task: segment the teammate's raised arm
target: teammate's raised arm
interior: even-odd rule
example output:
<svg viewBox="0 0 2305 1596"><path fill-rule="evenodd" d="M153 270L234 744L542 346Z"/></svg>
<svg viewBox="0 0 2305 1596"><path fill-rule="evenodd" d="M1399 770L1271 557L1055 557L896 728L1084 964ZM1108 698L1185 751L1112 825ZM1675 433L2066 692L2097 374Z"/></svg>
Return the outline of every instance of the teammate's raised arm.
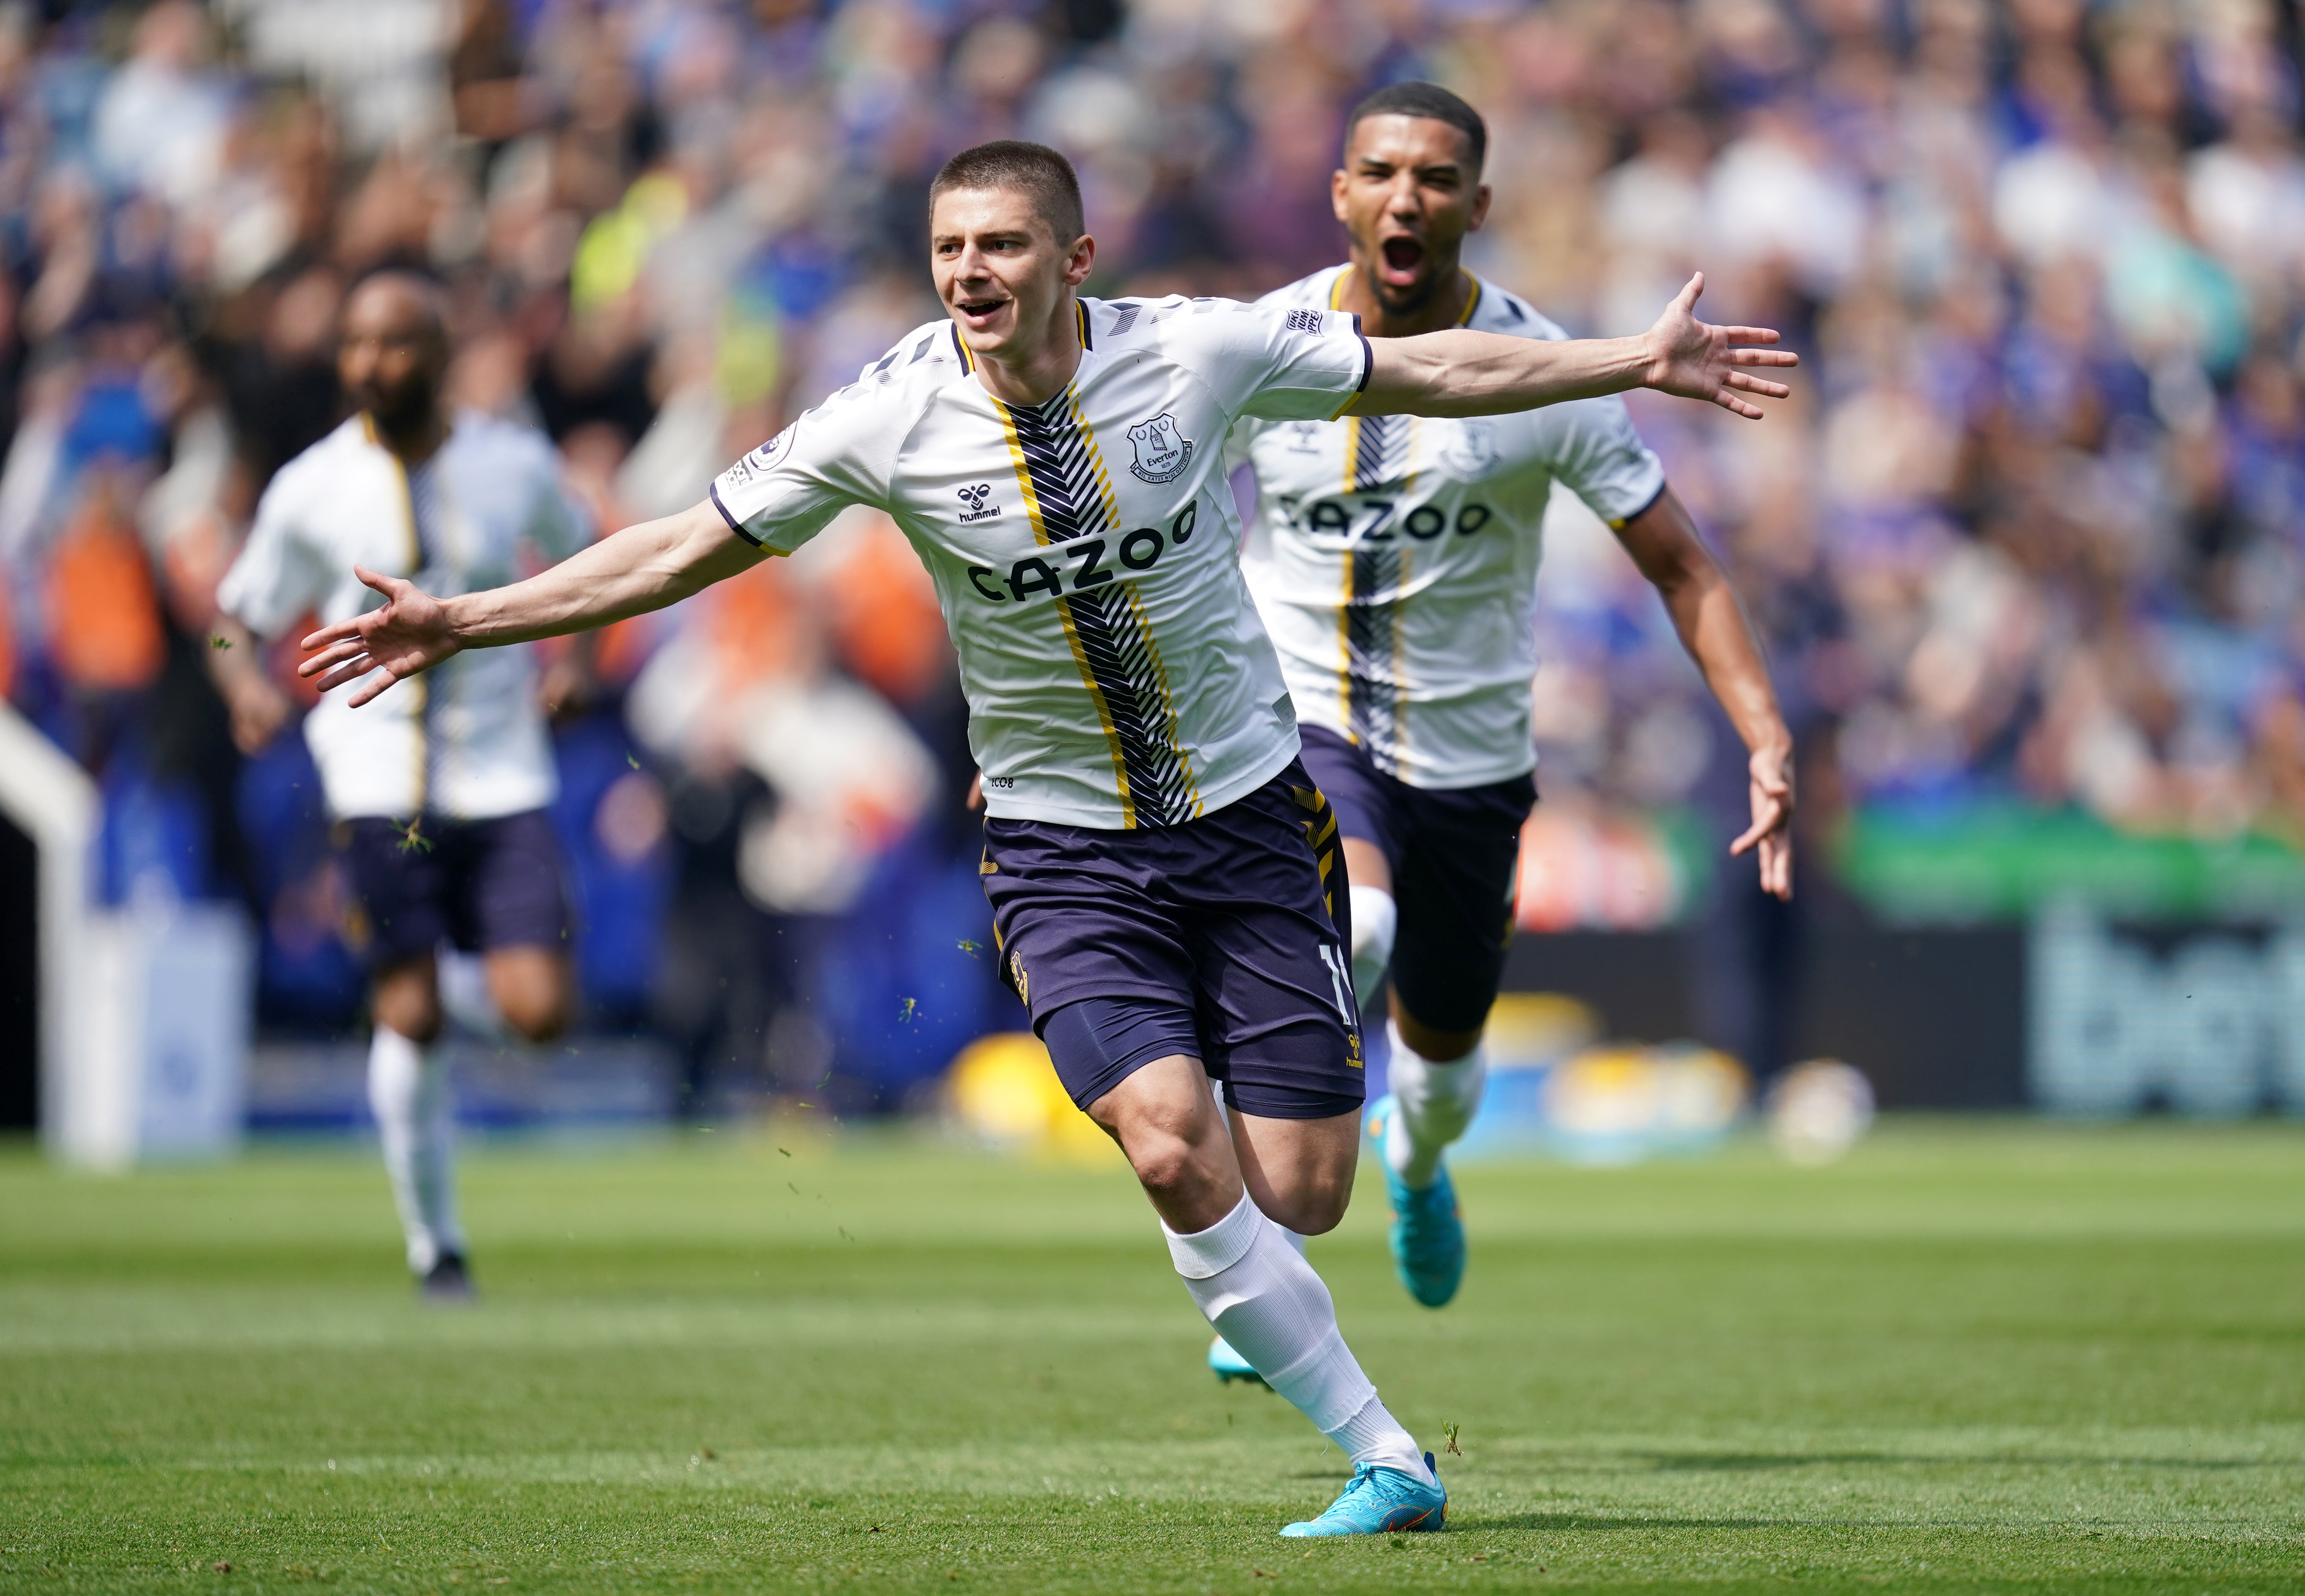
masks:
<svg viewBox="0 0 2305 1596"><path fill-rule="evenodd" d="M1685 647L1748 748L1751 825L1731 845L1732 855L1756 852L1763 890L1782 900L1792 896L1791 823L1794 809L1792 740L1774 694L1760 643L1729 579L1707 549L1688 511L1668 486L1646 510L1617 525L1618 538L1640 571L1657 588Z"/></svg>
<svg viewBox="0 0 2305 1596"><path fill-rule="evenodd" d="M1637 337L1564 341L1530 340L1463 328L1372 341L1368 384L1346 414L1462 417L1508 413L1643 387L1718 404L1744 418L1758 420L1765 413L1746 395L1782 399L1790 391L1782 384L1753 375L1749 368L1791 368L1799 362L1795 352L1775 349L1780 335L1774 329L1711 325L1697 319L1693 310L1705 284L1702 273L1692 277L1648 332Z"/></svg>
<svg viewBox="0 0 2305 1596"><path fill-rule="evenodd" d="M369 676L347 701L354 708L374 700L396 682L419 674L466 649L498 646L587 630L668 606L756 564L769 551L736 535L709 499L679 514L625 528L518 584L443 599L434 598L410 582L355 566L360 581L387 598L385 606L312 632L301 645L311 654L298 668L323 692Z"/></svg>

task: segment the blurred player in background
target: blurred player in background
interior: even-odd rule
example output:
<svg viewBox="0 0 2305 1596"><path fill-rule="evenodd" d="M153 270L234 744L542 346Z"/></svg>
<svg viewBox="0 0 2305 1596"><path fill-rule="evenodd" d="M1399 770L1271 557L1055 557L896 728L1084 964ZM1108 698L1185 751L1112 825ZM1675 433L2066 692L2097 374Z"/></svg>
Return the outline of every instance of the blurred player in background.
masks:
<svg viewBox="0 0 2305 1596"><path fill-rule="evenodd" d="M662 606L805 541L850 504L879 506L901 526L930 572L956 646L989 813L982 871L1008 973L1075 1101L1122 1146L1162 1223L1176 1267L1209 1321L1353 1460L1354 1479L1327 1512L1283 1533L1327 1536L1440 1527L1447 1501L1427 1456L1386 1408L1341 1337L1328 1290L1281 1231L1324 1232L1343 1216L1357 1159L1364 1084L1334 821L1305 769L1281 669L1241 580L1222 444L1234 421L1443 409L1494 413L1646 383L1758 414L1740 395L1784 393L1741 369L1792 357L1731 347L1774 335L1697 323L1691 286L1643 339L1548 344L1459 331L1372 346L1348 312L1197 300L1099 301L1078 295L1095 262L1072 166L1045 147L1003 140L956 155L931 187L932 276L949 318L912 332L864 375L721 474L707 500L682 514L628 529L516 587L438 600L407 581L360 570L389 603L315 632L303 671L364 704L470 649L573 631ZM1208 1088L1221 1081L1229 1126Z"/></svg>
<svg viewBox="0 0 2305 1596"><path fill-rule="evenodd" d="M353 894L353 936L369 965L373 1024L368 1084L412 1269L428 1295L468 1296L470 1281L451 1169L453 1105L437 1040L443 1026L437 955L443 941L483 955L487 989L507 1027L534 1042L560 1032L574 1007L560 862L545 809L557 791L544 700L567 698L582 669L556 669L541 689L531 649L515 649L458 659L423 680L396 685L357 717L342 701L324 700L303 722ZM359 412L281 469L262 497L246 546L222 583L212 666L243 751L260 750L287 721L291 704L265 672L259 646L309 613L342 621L371 600L352 569L358 565L420 580L432 591L459 593L515 581L526 564L562 557L589 540L590 521L562 489L556 453L540 434L481 413L449 414L442 398L450 348L437 290L413 276L386 274L368 278L347 301L339 359L343 384Z"/></svg>
<svg viewBox="0 0 2305 1596"><path fill-rule="evenodd" d="M1428 1307L1451 1300L1465 1268L1465 1235L1442 1152L1471 1123L1484 1083L1482 1037L1511 933L1520 828L1535 800L1529 685L1535 668L1535 582L1552 483L1562 481L1608 523L1666 603L1681 639L1749 750L1751 824L1731 852L1756 851L1763 887L1781 897L1790 894L1791 744L1755 638L1735 595L1617 397L1605 395L1508 416L1443 420L1368 413L1331 420L1244 420L1229 446L1254 467L1259 495L1242 562L1300 716L1305 766L1336 811L1350 874L1353 983L1364 1006L1374 1003L1391 970L1391 1095L1370 1116L1387 1170L1393 1252L1404 1285ZM1429 83L1403 83L1378 91L1354 110L1331 198L1351 239L1351 258L1261 300L1272 309L1350 311L1372 338L1408 337L1458 327L1527 341L1566 336L1524 302L1461 268L1460 245L1487 215L1484 123L1459 97ZM1221 1378L1243 1375L1246 1366L1220 1340L1210 1358Z"/></svg>

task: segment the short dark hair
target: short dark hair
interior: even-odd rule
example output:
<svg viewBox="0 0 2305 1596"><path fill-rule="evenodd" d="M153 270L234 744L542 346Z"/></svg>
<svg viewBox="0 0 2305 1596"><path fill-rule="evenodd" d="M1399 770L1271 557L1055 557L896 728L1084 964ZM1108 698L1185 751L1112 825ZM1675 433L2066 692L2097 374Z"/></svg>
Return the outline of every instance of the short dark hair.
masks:
<svg viewBox="0 0 2305 1596"><path fill-rule="evenodd" d="M1059 243L1067 245L1085 233L1084 214L1077 176L1068 158L1052 148L1025 140L1001 140L981 144L957 153L942 166L930 187L930 208L946 191L1006 189L1022 191L1029 198L1036 213L1050 225Z"/></svg>
<svg viewBox="0 0 2305 1596"><path fill-rule="evenodd" d="M1467 141L1474 174L1477 175L1484 163L1487 137L1484 121L1468 103L1447 89L1429 82L1414 81L1391 84L1371 94L1354 107L1345 130L1344 145L1349 149L1355 128L1369 116L1396 115L1441 121L1459 130Z"/></svg>

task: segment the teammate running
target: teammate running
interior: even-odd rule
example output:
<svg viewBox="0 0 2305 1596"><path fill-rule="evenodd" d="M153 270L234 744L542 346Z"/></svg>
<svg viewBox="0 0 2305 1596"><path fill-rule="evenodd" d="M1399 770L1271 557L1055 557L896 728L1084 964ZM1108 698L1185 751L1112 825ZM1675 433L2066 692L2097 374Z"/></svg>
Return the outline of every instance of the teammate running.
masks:
<svg viewBox="0 0 2305 1596"><path fill-rule="evenodd" d="M1561 480L1605 521L1663 598L1681 638L1749 750L1751 825L1731 852L1756 851L1764 887L1790 896L1790 742L1756 643L1732 590L1617 397L1595 396L1517 415L1436 420L1363 408L1340 420L1244 419L1229 446L1253 465L1260 491L1242 562L1300 717L1304 766L1335 808L1349 870L1354 987L1366 1006L1391 979L1391 1094L1369 1117L1385 1163L1396 1268L1416 1301L1438 1308L1455 1295L1466 1264L1464 1232L1442 1155L1477 1110L1486 1068L1480 1043L1510 935L1520 829L1535 799L1529 684L1535 667L1534 584L1551 484ZM1351 259L1268 295L1259 305L1280 314L1350 312L1371 337L1414 344L1452 327L1559 349L1563 332L1518 299L1460 268L1460 244L1487 215L1484 123L1463 99L1430 83L1403 83L1376 92L1355 109L1331 196L1351 239ZM1221 1379L1246 1377L1247 1367L1219 1340L1209 1359Z"/></svg>
<svg viewBox="0 0 2305 1596"><path fill-rule="evenodd" d="M693 510L626 530L516 587L439 600L404 579L360 572L389 602L312 634L302 671L363 702L465 649L576 630L662 606L805 540L846 505L869 504L895 517L929 570L955 641L989 811L982 870L1004 963L1074 1099L1121 1145L1162 1223L1176 1267L1208 1320L1355 1463L1354 1479L1326 1513L1283 1534L1331 1535L1440 1527L1446 1500L1430 1460L1384 1406L1340 1336L1328 1290L1280 1230L1325 1232L1345 1211L1357 1157L1363 1079L1333 818L1301 764L1290 695L1240 574L1222 442L1240 416L1323 420L1346 411L1500 412L1646 384L1758 415L1748 396L1785 393L1744 368L1793 364L1767 332L1699 325L1691 285L1643 338L1549 344L1460 330L1371 345L1349 313L1183 299L1099 301L1078 295L1095 259L1070 164L1045 147L1004 140L955 156L931 188L932 273L949 318L912 332L863 377L730 468ZM1221 1081L1230 1131L1208 1089Z"/></svg>
<svg viewBox="0 0 2305 1596"><path fill-rule="evenodd" d="M506 1024L532 1041L558 1033L573 1006L559 859L547 814L557 781L529 649L462 658L427 680L391 688L367 716L325 699L302 723L351 881L355 938L369 967L373 1024L367 1086L406 1242L407 1261L428 1296L458 1299L471 1291L450 1161L454 1110L437 1039L442 1023L435 954L443 939L483 954L487 985ZM262 497L248 542L220 587L213 669L243 751L258 751L285 723L291 706L263 670L258 646L310 611L340 622L370 602L353 566L420 578L433 591L457 593L511 581L525 554L557 559L590 538L590 521L563 491L552 446L534 431L480 414L448 415L441 398L449 346L435 288L411 276L370 276L349 299L340 353L340 378L360 412L281 469Z"/></svg>

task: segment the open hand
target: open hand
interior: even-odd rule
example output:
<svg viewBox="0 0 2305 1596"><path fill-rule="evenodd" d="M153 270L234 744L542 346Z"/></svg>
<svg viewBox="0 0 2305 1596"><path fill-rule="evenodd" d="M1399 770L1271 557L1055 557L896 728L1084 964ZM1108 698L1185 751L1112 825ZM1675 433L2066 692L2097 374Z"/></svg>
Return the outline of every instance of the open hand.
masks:
<svg viewBox="0 0 2305 1596"><path fill-rule="evenodd" d="M351 708L369 703L398 681L412 677L453 656L462 649L442 604L405 580L378 574L355 565L354 575L389 600L382 607L306 636L301 646L311 655L297 667L300 677L320 676L317 686L322 692L376 673L348 699Z"/></svg>
<svg viewBox="0 0 2305 1596"><path fill-rule="evenodd" d="M1799 357L1792 352L1751 345L1775 345L1781 338L1775 329L1715 326L1697 320L1693 310L1705 285L1702 272L1690 279L1646 335L1651 357L1644 377L1644 385L1679 396L1712 402L1748 419L1762 419L1765 412L1740 395L1748 393L1769 398L1784 398L1790 393L1785 385L1752 376L1743 367L1796 367Z"/></svg>
<svg viewBox="0 0 2305 1596"><path fill-rule="evenodd" d="M1749 762L1752 822L1748 829L1731 845L1732 856L1757 850L1761 887L1772 896L1789 901L1792 895L1790 824L1795 804L1789 751L1765 748L1752 754Z"/></svg>

